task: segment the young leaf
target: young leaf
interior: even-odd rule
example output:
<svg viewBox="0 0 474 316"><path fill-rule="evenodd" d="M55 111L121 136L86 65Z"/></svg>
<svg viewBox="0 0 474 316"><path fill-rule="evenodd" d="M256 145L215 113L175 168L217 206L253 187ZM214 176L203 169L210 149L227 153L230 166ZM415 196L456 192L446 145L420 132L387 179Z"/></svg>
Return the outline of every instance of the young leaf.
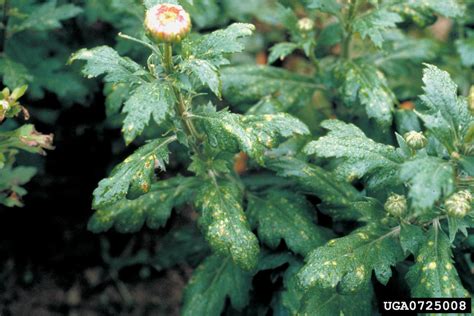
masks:
<svg viewBox="0 0 474 316"><path fill-rule="evenodd" d="M145 83L139 86L125 103L122 111L127 114L123 123L124 125L122 130L126 143L129 144L138 136L142 133L152 116L157 124L161 124L165 120L166 116L172 113L176 101L174 93L171 87L166 82L155 82L151 83Z"/></svg>
<svg viewBox="0 0 474 316"><path fill-rule="evenodd" d="M384 32L391 28L395 28L397 23L402 22L401 16L396 13L387 11L386 9L378 9L369 12L360 16L355 19L353 26L354 30L361 34L362 38L369 37L375 45L380 48L384 40L383 35Z"/></svg>
<svg viewBox="0 0 474 316"><path fill-rule="evenodd" d="M101 46L91 49L82 49L72 55L69 62L73 62L77 60L83 60L87 62L83 68L82 73L89 78L105 75L104 81L117 83L118 82L122 82L131 84L142 83L145 81L141 78L147 74L143 67L136 63L128 57L121 57L114 49L107 46Z"/></svg>
<svg viewBox="0 0 474 316"><path fill-rule="evenodd" d="M399 229L396 228L388 230L380 224L373 223L359 229L347 236L329 241L325 246L317 248L307 258L307 263L298 274L298 278L301 284L305 288L310 288L317 285L323 288L333 288L339 285L338 289L346 293L356 290L367 283L371 276L372 270L375 270L375 274L377 278L381 283L386 284L391 276L391 267L405 258L401 247L398 238Z"/></svg>
<svg viewBox="0 0 474 316"><path fill-rule="evenodd" d="M410 186L408 195L412 201L412 205L414 208L425 209L431 208L441 197L450 195L454 190L454 170L452 165L448 162L439 158L427 156L425 157L420 157L402 164L400 171L400 177L403 181L408 182Z"/></svg>
<svg viewBox="0 0 474 316"><path fill-rule="evenodd" d="M199 82L208 87L217 97L221 98L221 82L218 70L218 68L207 60L198 59L192 58L194 59L188 59L181 63L180 66L183 72L187 72L199 80Z"/></svg>
<svg viewBox="0 0 474 316"><path fill-rule="evenodd" d="M256 28L251 24L241 23L233 23L225 29L215 31L209 34L200 37L196 40L186 39L183 44L192 54L195 58L208 60L216 66L227 64L228 62L224 55L227 54L237 53L243 51L245 47L242 39L251 35Z"/></svg>
<svg viewBox="0 0 474 316"><path fill-rule="evenodd" d="M331 233L323 228L315 225L316 214L314 210L303 196L284 191L273 190L268 192L262 197L250 196L247 209L250 225L257 228L259 239L271 248L277 248L282 238L284 240L289 249L300 255L305 256L310 251L324 244L331 237Z"/></svg>
<svg viewBox="0 0 474 316"><path fill-rule="evenodd" d="M392 115L393 105L396 100L395 96L391 90L383 73L374 66L361 60L354 60L344 62L337 66L336 70L336 76L341 83L340 91L343 99L349 106L357 104L357 100L361 104L365 106L368 117L374 119L380 124L384 126L391 124L392 120Z"/></svg>
<svg viewBox="0 0 474 316"><path fill-rule="evenodd" d="M352 124L347 124L337 120L329 120L322 122L321 126L331 131L327 134L316 141L312 141L305 147L304 151L309 154L315 154L319 157L332 158L341 158L345 159L337 166L336 172L348 180L352 180L355 178L360 178L366 175L371 175L376 178L381 178L381 181L376 182L390 181L391 177L387 177L387 174L399 168L402 158L400 154L393 146L377 143L367 137L359 128Z"/></svg>
<svg viewBox="0 0 474 316"><path fill-rule="evenodd" d="M115 167L109 177L100 181L98 186L94 191L93 208L98 209L107 207L131 194L133 198L146 193L150 190L151 181L154 175L155 165L164 170L168 158L169 152L167 146L177 138L173 136L166 138L159 138L141 147L128 157L120 164Z"/></svg>
<svg viewBox="0 0 474 316"><path fill-rule="evenodd" d="M149 192L134 200L123 199L111 205L97 210L88 223L88 229L95 233L103 232L109 230L113 225L120 233L129 233L139 231L145 222L151 229L156 229L166 224L173 208L190 201L196 188L197 183L194 178L175 177L152 184Z"/></svg>
<svg viewBox="0 0 474 316"><path fill-rule="evenodd" d="M246 270L251 270L257 265L259 250L258 240L251 230L248 223L241 204L242 200L241 194L238 187L234 184L229 182L223 183L205 183L197 195L195 203L197 208L201 211L201 216L199 219L199 224L212 248L217 253L232 258L236 265Z"/></svg>
<svg viewBox="0 0 474 316"><path fill-rule="evenodd" d="M302 107L311 102L315 90L321 89L321 86L313 78L293 73L286 70L268 66L236 66L224 68L221 73L221 77L223 86L223 92L224 98L233 104L238 105L242 104L248 106L259 102L262 98L271 96L277 99L280 103L284 105L285 110Z"/></svg>
<svg viewBox="0 0 474 316"><path fill-rule="evenodd" d="M260 164L264 164L264 153L267 148L271 148L277 144L281 139L296 135L302 135L310 133L307 127L300 121L285 113L258 115L242 115L231 113L225 111L215 112L213 108L206 108L204 113L194 114L191 116L200 122L209 139L211 146L233 150L236 142L241 149Z"/></svg>
<svg viewBox="0 0 474 316"><path fill-rule="evenodd" d="M457 85L453 82L448 73L432 65L426 65L423 76L424 87L423 87L425 94L420 97L428 109L427 111L420 111L417 113L424 122L427 128L431 130L438 140L450 151L454 150L453 144L456 144L463 139L469 125L473 120L473 116L469 113L466 99L457 96Z"/></svg>
<svg viewBox="0 0 474 316"><path fill-rule="evenodd" d="M421 248L416 258L416 264L412 266L406 276L407 281L411 289L411 293L413 297L433 298L454 298L469 297L469 293L464 289L460 281L459 277L453 264L451 246L447 237L438 227L433 226L428 233L428 237L426 242Z"/></svg>
<svg viewBox="0 0 474 316"><path fill-rule="evenodd" d="M204 315L213 316L219 316L224 308L225 302L228 296L233 307L238 310L243 309L248 303L250 286L251 288L252 275L242 270L233 262L231 258L223 258L217 255L211 255L196 269L184 292L182 315L185 316Z"/></svg>

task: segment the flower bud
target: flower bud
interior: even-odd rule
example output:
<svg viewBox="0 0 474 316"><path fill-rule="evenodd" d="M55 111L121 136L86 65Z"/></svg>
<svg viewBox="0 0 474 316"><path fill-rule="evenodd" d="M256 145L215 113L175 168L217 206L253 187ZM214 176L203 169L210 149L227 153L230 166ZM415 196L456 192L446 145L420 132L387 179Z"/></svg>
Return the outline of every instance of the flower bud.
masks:
<svg viewBox="0 0 474 316"><path fill-rule="evenodd" d="M411 131L404 134L404 138L410 148L417 150L424 148L427 144L427 140L425 136L424 136L422 132Z"/></svg>
<svg viewBox="0 0 474 316"><path fill-rule="evenodd" d="M444 204L447 214L452 217L458 218L462 218L471 210L471 206L472 196L470 192L466 190L464 190L453 194L446 200Z"/></svg>
<svg viewBox="0 0 474 316"><path fill-rule="evenodd" d="M298 27L300 31L304 32L308 32L314 29L314 21L309 18L306 17L301 19L298 22Z"/></svg>
<svg viewBox="0 0 474 316"><path fill-rule="evenodd" d="M189 14L179 5L170 4L164 3L166 4L159 4L147 10L144 24L147 32L154 40L165 42L179 42L191 31L191 20Z"/></svg>
<svg viewBox="0 0 474 316"><path fill-rule="evenodd" d="M391 215L395 217L400 217L406 212L407 208L407 201L405 197L406 196L395 194L391 194L386 201L384 205L385 210Z"/></svg>

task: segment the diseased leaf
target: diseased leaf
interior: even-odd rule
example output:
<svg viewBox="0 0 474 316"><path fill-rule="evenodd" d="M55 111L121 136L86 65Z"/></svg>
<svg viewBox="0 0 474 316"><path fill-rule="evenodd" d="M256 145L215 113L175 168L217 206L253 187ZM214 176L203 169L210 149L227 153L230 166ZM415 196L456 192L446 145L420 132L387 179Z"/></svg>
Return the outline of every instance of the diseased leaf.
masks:
<svg viewBox="0 0 474 316"><path fill-rule="evenodd" d="M91 49L82 49L72 55L69 62L73 62L77 60L84 60L86 63L82 70L83 74L89 78L97 77L105 74L104 81L117 83L118 82L122 82L132 84L143 83L144 81L142 77L147 74L143 67L136 63L128 57L121 57L114 49L107 46L101 46Z"/></svg>
<svg viewBox="0 0 474 316"><path fill-rule="evenodd" d="M177 138L173 136L166 138L158 138L141 147L128 157L120 164L115 167L109 177L100 181L98 186L94 191L93 207L96 209L104 208L124 198L128 195L132 197L137 197L149 191L156 166L164 171L168 158L169 152L167 146Z"/></svg>
<svg viewBox="0 0 474 316"><path fill-rule="evenodd" d="M369 37L376 47L381 47L384 40L383 33L384 32L391 28L395 28L397 23L402 22L401 16L396 13L383 9L376 9L360 16L355 19L353 26L354 30L361 34L362 38Z"/></svg>
<svg viewBox="0 0 474 316"><path fill-rule="evenodd" d="M250 287L251 287L252 275L242 270L229 258L223 258L217 255L211 255L196 269L184 292L183 305L181 312L183 316L205 315L212 316L220 316L228 296L231 303L234 308L238 310L242 309L248 304Z"/></svg>
<svg viewBox="0 0 474 316"><path fill-rule="evenodd" d="M399 229L388 229L377 223L372 223L367 226L358 229L349 235L341 238L331 240L325 246L317 248L307 257L307 261L305 265L298 274L299 281L304 288L310 288L317 285L323 288L332 288L336 287L345 293L359 289L367 283L371 276L373 269L377 278L382 284L386 284L391 276L391 267L405 258L398 239Z"/></svg>
<svg viewBox="0 0 474 316"><path fill-rule="evenodd" d="M205 60L199 59L188 59L181 64L182 70L189 73L193 76L199 80L199 82L208 87L217 97L221 98L221 82L217 67L211 63Z"/></svg>
<svg viewBox="0 0 474 316"><path fill-rule="evenodd" d="M423 230L420 226L414 225L407 223L402 222L400 232L400 243L403 250L406 254L410 254L408 253L414 254L418 253L419 248L422 242L423 243L425 238Z"/></svg>
<svg viewBox="0 0 474 316"><path fill-rule="evenodd" d="M231 113L224 111L217 112L212 108L207 107L205 111L198 114L193 114L192 117L201 122L201 126L208 137L211 146L221 148L230 151L236 151L237 146L260 164L264 163L264 154L265 150L273 147L283 139L295 135L302 135L310 133L307 127L300 121L285 113L258 115L242 115Z"/></svg>
<svg viewBox="0 0 474 316"><path fill-rule="evenodd" d="M277 248L280 242L282 238L290 250L305 257L308 252L325 243L332 235L329 231L321 227L315 226L316 212L303 196L285 191L273 190L268 192L262 197L254 196L250 196L247 209L250 225L257 228L259 239L271 248Z"/></svg>
<svg viewBox="0 0 474 316"><path fill-rule="evenodd" d="M436 157L425 156L416 158L413 160L403 163L400 170L400 178L410 185L408 195L412 201L412 207L422 209L428 209L432 207L436 201L440 200L442 196L446 197L454 191L454 170L452 165L446 161Z"/></svg>
<svg viewBox="0 0 474 316"><path fill-rule="evenodd" d="M28 167L22 166L13 168L9 165L0 168L0 203L8 207L14 207L12 206L22 207L23 205L21 199L27 192L22 186L29 182L37 172L36 168L32 167Z"/></svg>
<svg viewBox="0 0 474 316"><path fill-rule="evenodd" d="M462 97L457 97L457 85L453 82L448 73L432 65L426 65L423 76L424 87L423 88L425 93L420 97L428 109L425 111L418 111L417 113L424 122L426 126L449 151L455 150L454 146L458 141L462 140L467 131L468 125L474 121L473 116L469 113L466 99Z"/></svg>
<svg viewBox="0 0 474 316"><path fill-rule="evenodd" d="M103 208L99 208L91 218L88 224L88 229L96 233L104 232L115 226L116 230L122 233L129 233L139 231L145 222L149 228L156 229L165 225L174 207L190 202L194 195L198 182L193 178L187 178L177 177L153 183L150 188L149 192L134 200L123 199L109 206Z"/></svg>
<svg viewBox="0 0 474 316"><path fill-rule="evenodd" d="M176 101L174 92L167 82L155 82L151 83L144 83L134 90L129 99L126 101L122 111L127 114L124 120L122 132L123 132L126 143L129 144L138 136L142 133L152 117L157 124L161 124L169 114L174 113L174 106Z"/></svg>
<svg viewBox="0 0 474 316"><path fill-rule="evenodd" d="M230 257L237 265L245 270L250 270L256 267L259 253L259 246L257 238L251 231L242 207L242 197L238 187L234 184L229 182L221 183L204 183L197 195L195 202L197 209L201 211L201 216L199 219L199 224L211 247L217 254Z"/></svg>
<svg viewBox="0 0 474 316"><path fill-rule="evenodd" d="M335 68L336 77L342 83L339 88L343 101L349 106L353 106L359 103L365 106L368 117L374 119L383 126L391 125L393 106L396 101L395 96L391 90L383 73L373 65L361 60L352 60L341 63Z"/></svg>
<svg viewBox="0 0 474 316"><path fill-rule="evenodd" d="M249 106L259 102L262 98L271 96L283 105L285 110L300 108L311 102L315 90L321 89L321 85L315 82L313 78L293 73L283 69L267 66L233 66L224 68L221 73L223 88L223 95L226 100L235 105L240 105Z"/></svg>
<svg viewBox="0 0 474 316"><path fill-rule="evenodd" d="M447 237L438 227L432 226L428 234L427 240L421 248L416 257L416 263L410 269L406 276L406 279L411 289L411 294L413 297L434 298L454 298L469 297L469 293L464 289L454 266L453 265L451 246Z"/></svg>
<svg viewBox="0 0 474 316"><path fill-rule="evenodd" d="M337 166L336 172L349 181L360 178L366 175L370 176L380 185L390 183L396 175L393 170L398 170L400 164L403 160L401 155L393 146L377 143L367 137L359 128L352 124L347 124L337 120L329 120L322 122L321 126L331 131L327 135L309 143L304 150L307 154L314 154L319 157L330 158L344 158Z"/></svg>
<svg viewBox="0 0 474 316"><path fill-rule="evenodd" d="M225 54L237 53L243 51L245 47L242 39L251 35L256 28L251 24L241 23L233 23L225 29L215 31L209 34L204 35L194 40L190 39L185 39L183 44L192 54L195 58L207 60L217 66L229 63L225 56Z"/></svg>

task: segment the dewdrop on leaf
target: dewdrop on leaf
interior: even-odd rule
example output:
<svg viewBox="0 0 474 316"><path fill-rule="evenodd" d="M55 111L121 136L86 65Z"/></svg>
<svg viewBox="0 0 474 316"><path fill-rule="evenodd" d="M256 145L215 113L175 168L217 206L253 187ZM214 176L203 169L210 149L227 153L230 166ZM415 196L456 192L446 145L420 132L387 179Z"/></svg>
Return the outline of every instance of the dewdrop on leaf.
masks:
<svg viewBox="0 0 474 316"><path fill-rule="evenodd" d="M147 32L153 39L163 42L179 42L191 31L191 20L189 14L179 5L170 4L164 3L166 4L159 4L147 10L146 13L144 25Z"/></svg>

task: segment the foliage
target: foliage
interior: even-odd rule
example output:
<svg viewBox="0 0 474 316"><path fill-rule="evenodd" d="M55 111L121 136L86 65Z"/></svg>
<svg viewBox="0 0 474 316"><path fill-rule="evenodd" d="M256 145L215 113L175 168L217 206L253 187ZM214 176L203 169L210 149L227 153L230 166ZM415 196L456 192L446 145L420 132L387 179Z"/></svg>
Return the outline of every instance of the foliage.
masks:
<svg viewBox="0 0 474 316"><path fill-rule="evenodd" d="M275 2L261 13L228 9L238 7L235 1L176 1L190 13L196 28L178 44L155 41L143 31L142 18L146 9L163 1L107 1L86 1L86 19L103 19L124 32L118 45L79 50L70 57L71 64L82 63L82 72L87 78L103 77L108 115L117 113L126 145L138 148L111 171L94 192L93 207L96 211L89 222L89 230L102 233L112 228L124 233L137 232L144 226L165 232L170 219L192 209L198 213L196 223L204 240L194 252L185 238L167 234L163 262L147 257L143 264L167 267L187 261L196 268L183 296L182 315L219 315L224 312L289 314L356 315L378 313L374 284L408 286L411 297L462 297L470 295L468 266L457 267L452 258L472 253L472 245L465 245L474 228L474 214L472 210L474 122L472 100L465 97L472 81L470 1L345 1L319 0ZM268 65L252 65L243 52L258 31L268 42ZM440 16L451 19L456 28L444 42L428 35L426 28ZM261 303L255 294L254 282L267 273L271 274L269 300ZM232 20L248 19L248 15L258 17L257 30L253 24L238 22L225 26ZM444 56L454 49L459 53L450 58Z"/></svg>

